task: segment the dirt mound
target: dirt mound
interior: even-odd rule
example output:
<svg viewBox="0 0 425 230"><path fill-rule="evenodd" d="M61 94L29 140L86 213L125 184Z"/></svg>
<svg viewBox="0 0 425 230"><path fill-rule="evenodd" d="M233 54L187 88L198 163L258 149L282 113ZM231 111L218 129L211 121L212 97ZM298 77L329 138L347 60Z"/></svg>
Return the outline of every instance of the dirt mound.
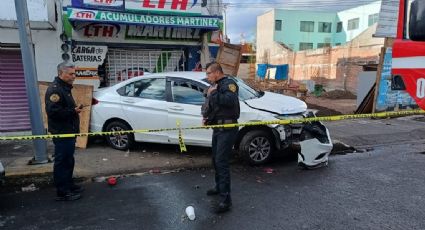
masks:
<svg viewBox="0 0 425 230"><path fill-rule="evenodd" d="M322 93L321 97L332 99L355 99L358 97L352 93L348 91L340 90L332 90L334 91L330 91Z"/></svg>

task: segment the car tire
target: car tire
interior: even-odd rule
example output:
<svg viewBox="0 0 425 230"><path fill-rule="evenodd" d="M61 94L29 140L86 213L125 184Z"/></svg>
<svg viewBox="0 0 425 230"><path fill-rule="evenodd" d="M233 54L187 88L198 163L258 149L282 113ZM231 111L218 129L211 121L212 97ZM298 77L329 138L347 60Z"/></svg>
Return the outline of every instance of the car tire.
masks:
<svg viewBox="0 0 425 230"><path fill-rule="evenodd" d="M134 144L134 134L132 133L127 133L129 134L117 135L110 135L106 136L106 140L108 144L109 145L113 148L119 150L127 150L131 148ZM121 131L127 130L131 130L131 127L125 123L121 121L113 121L106 126L106 132Z"/></svg>
<svg viewBox="0 0 425 230"><path fill-rule="evenodd" d="M239 150L241 154L245 161L246 161L251 165L256 165L263 164L267 162L271 159L275 149L273 137L270 134L263 130L255 130L247 133L242 139L239 146Z"/></svg>

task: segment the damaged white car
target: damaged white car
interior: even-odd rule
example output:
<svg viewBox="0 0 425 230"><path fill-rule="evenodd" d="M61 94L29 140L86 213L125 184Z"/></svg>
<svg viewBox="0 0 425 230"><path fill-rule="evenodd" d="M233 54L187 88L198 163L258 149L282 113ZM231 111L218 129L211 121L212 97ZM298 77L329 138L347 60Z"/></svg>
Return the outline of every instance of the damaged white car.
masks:
<svg viewBox="0 0 425 230"><path fill-rule="evenodd" d="M200 126L202 121L201 112L201 106L205 100L203 92L209 85L204 72L167 72L147 75L136 77L113 86L94 93L90 130L95 131L110 131L175 128L178 120L182 127ZM240 127L237 140L234 146L250 164L261 164L270 160L273 155L294 144L300 144L299 164L306 167L314 167L327 163L332 144L328 130L319 122L302 124L276 125L264 125ZM266 121L281 119L295 119L314 116L313 112L308 110L304 102L296 98L274 93L257 91L246 84L240 79L234 78L239 87L240 108L241 110L239 123ZM124 135L113 135L106 138L109 145L115 149L124 150L131 148L135 141L171 144L178 144L179 138L177 131L139 133ZM205 146L211 146L212 129L183 130L183 137L186 145Z"/></svg>

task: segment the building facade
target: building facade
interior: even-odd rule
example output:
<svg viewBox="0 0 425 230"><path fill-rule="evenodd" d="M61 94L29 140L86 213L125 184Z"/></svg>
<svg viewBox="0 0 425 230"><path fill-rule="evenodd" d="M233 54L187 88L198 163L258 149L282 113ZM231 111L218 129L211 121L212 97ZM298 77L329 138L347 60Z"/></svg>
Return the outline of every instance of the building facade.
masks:
<svg viewBox="0 0 425 230"><path fill-rule="evenodd" d="M259 41L271 41L285 44L292 50L297 51L342 45L350 41L376 22L377 22L380 9L380 0L372 3L337 12L321 12L278 9L274 9L262 15L257 18L257 43L258 51L260 51L261 47L264 42L260 43Z"/></svg>
<svg viewBox="0 0 425 230"><path fill-rule="evenodd" d="M57 74L56 65L65 60L71 61L77 66L77 84L93 85L95 90L99 87L112 85L132 77L153 72L192 70L197 71L202 70L201 64L213 59L218 51L222 26L222 0L205 1L189 0L28 0L28 6L38 81L51 82ZM2 0L0 11L0 132L21 131L30 130L29 110L19 42L19 32L17 27L14 0Z"/></svg>
<svg viewBox="0 0 425 230"><path fill-rule="evenodd" d="M20 47L19 32L17 27L15 5L14 0L3 0L0 4L0 87L0 132L21 131L31 130L29 114L29 108ZM60 42L57 29L60 24L60 18L55 14L60 10L54 1L33 0L28 6L29 15L36 66L36 72L40 81L51 81L56 74L56 66L60 60Z"/></svg>

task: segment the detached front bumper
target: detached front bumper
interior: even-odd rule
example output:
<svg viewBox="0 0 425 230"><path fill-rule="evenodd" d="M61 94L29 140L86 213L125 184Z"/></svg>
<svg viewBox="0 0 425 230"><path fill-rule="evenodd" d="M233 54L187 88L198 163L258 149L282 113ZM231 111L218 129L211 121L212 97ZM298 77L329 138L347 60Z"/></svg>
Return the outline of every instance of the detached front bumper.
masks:
<svg viewBox="0 0 425 230"><path fill-rule="evenodd" d="M329 164L328 163L328 158L332 150L333 146L329 133L328 129L320 122L315 122L305 126L303 130L302 139L303 139L300 143L300 151L298 154L298 164L303 167L309 168L313 168Z"/></svg>

